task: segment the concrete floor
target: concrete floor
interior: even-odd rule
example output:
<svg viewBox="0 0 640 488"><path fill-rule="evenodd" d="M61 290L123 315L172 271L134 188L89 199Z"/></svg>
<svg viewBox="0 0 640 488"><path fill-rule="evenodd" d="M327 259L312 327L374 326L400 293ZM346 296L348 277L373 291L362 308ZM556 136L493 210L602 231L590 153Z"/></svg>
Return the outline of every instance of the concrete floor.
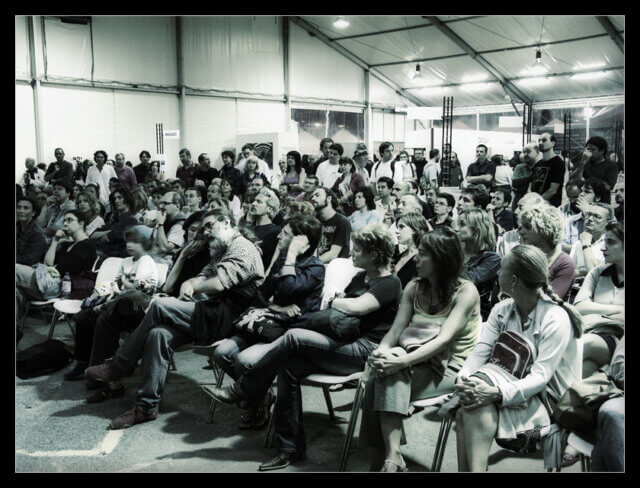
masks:
<svg viewBox="0 0 640 488"><path fill-rule="evenodd" d="M15 437L16 447L15 470L20 473L46 472L85 473L107 472L254 473L259 464L272 458L278 452L262 447L265 431L242 431L236 428L241 412L235 407L218 405L212 424L207 424L209 398L198 385L213 383L212 371L205 369L207 357L187 350L174 354L177 371L170 372L157 420L114 432L107 428L110 419L131 408L140 377L138 369L132 377L123 379L128 392L122 397L97 404L84 403L88 394L83 381L64 382L63 375L71 366L51 375L25 380L16 377L15 392ZM344 423L330 422L321 389L303 385L304 417L307 439L307 459L278 472L332 472L338 470L339 460L354 393L353 388L331 393L336 414L346 419ZM432 408L412 416L405 424L408 445L403 446L403 455L411 472L429 472L439 429L439 422ZM490 472L544 472L541 454L522 457L493 444L489 468ZM19 350L46 339L48 327L35 313L27 319ZM368 470L371 452L357 444L357 427L347 467L350 472L363 472ZM442 472L457 472L455 424L448 441L442 466ZM66 323L58 323L54 337L72 346L73 340ZM580 472L579 463L563 471Z"/></svg>

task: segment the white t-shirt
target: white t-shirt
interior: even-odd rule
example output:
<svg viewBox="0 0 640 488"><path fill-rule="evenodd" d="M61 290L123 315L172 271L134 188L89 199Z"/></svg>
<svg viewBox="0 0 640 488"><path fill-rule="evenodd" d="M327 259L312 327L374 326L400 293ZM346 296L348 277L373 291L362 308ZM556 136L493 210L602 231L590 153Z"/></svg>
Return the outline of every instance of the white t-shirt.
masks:
<svg viewBox="0 0 640 488"><path fill-rule="evenodd" d="M97 182L100 187L100 194L99 198L102 203L107 204L109 201L109 180L112 178L118 178L113 167L105 163L102 169L102 171L98 170L97 166L91 166L88 170L86 180L86 185L92 182Z"/></svg>
<svg viewBox="0 0 640 488"><path fill-rule="evenodd" d="M120 267L114 281L118 281L122 276L126 276L129 281L133 281L137 280L142 281L146 281L153 286L158 286L158 273L156 264L151 256L145 254L135 261L132 256L127 257L122 260Z"/></svg>
<svg viewBox="0 0 640 488"><path fill-rule="evenodd" d="M321 163L318 167L316 171L316 175L319 180L319 185L328 188L332 188L335 182L340 176L339 169L339 164L332 165L328 160Z"/></svg>
<svg viewBox="0 0 640 488"><path fill-rule="evenodd" d="M403 180L403 174L402 165L398 162L396 162L395 167L395 171L392 170L392 160L385 162L380 161L374 164L372 168L371 177L371 181L377 182L379 177L386 176L392 178L395 183L401 183Z"/></svg>
<svg viewBox="0 0 640 488"><path fill-rule="evenodd" d="M423 174L426 180L430 183L431 181L435 180L435 185L437 189L440 170L439 164L434 161L430 161L424 166Z"/></svg>
<svg viewBox="0 0 640 488"><path fill-rule="evenodd" d="M495 174L494 185L505 185L511 186L512 182L513 170L510 166L506 165L499 165L501 166L496 166L496 170Z"/></svg>

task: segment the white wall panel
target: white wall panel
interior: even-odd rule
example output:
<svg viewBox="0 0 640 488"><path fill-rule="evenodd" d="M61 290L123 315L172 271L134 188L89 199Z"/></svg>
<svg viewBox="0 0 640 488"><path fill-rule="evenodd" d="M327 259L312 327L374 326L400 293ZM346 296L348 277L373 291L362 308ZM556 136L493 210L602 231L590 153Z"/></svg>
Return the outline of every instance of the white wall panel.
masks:
<svg viewBox="0 0 640 488"><path fill-rule="evenodd" d="M281 35L281 20L276 17L245 16L233 17L214 16L212 17L183 17L183 44L185 83L190 87L207 89L212 88L270 94L282 94L284 90L283 86L283 59Z"/></svg>
<svg viewBox="0 0 640 488"><path fill-rule="evenodd" d="M384 135L383 140L393 142L395 135L395 114L391 113L383 113L383 125Z"/></svg>
<svg viewBox="0 0 640 488"><path fill-rule="evenodd" d="M37 158L35 128L33 100L33 94L32 89L29 85L17 84L15 87L15 175L16 181L20 180L25 169L24 162L26 157L30 157ZM36 161L39 163L43 161Z"/></svg>
<svg viewBox="0 0 640 488"><path fill-rule="evenodd" d="M405 130L406 114L395 114L394 127L394 137L393 141L400 142L405 140Z"/></svg>
<svg viewBox="0 0 640 488"><path fill-rule="evenodd" d="M237 115L237 130L238 134L247 133L276 132L280 132L284 131L284 104L279 102L255 102L238 100Z"/></svg>
<svg viewBox="0 0 640 488"><path fill-rule="evenodd" d="M136 16L111 17L107 16L92 16L94 41L95 79L172 86L177 84L177 70L175 21L173 17Z"/></svg>
<svg viewBox="0 0 640 488"><path fill-rule="evenodd" d="M23 16L15 16L15 75L21 77L25 77L29 75L30 68L29 65L29 46L28 42L27 17Z"/></svg>
<svg viewBox="0 0 640 488"><path fill-rule="evenodd" d="M216 99L203 97L187 96L185 106L185 130L188 136L186 144L195 159L202 152L208 152L214 167L219 168L223 165L219 154L226 149L231 149L235 148L236 126L236 104L235 100Z"/></svg>
<svg viewBox="0 0 640 488"><path fill-rule="evenodd" d="M384 121L383 112L373 111L372 116L372 121L373 129L372 133L374 141L380 141L384 140Z"/></svg>
<svg viewBox="0 0 640 488"><path fill-rule="evenodd" d="M414 104L398 95L397 93L388 86L373 76L370 76L370 101L373 103L383 103L395 106L413 105Z"/></svg>
<svg viewBox="0 0 640 488"><path fill-rule="evenodd" d="M352 101L364 101L364 70L348 59L310 35L304 30L291 22L290 37L290 72L291 94L297 96L329 98Z"/></svg>
<svg viewBox="0 0 640 488"><path fill-rule="evenodd" d="M91 79L91 46L90 25L64 23L58 19L45 18L46 66L47 76ZM121 58L125 57L120 53Z"/></svg>

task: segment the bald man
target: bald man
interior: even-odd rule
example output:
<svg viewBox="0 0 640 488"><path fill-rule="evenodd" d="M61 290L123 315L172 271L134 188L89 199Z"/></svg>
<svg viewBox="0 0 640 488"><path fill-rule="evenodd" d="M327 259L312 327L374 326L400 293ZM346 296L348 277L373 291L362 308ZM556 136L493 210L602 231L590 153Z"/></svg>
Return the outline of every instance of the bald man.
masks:
<svg viewBox="0 0 640 488"><path fill-rule="evenodd" d="M512 204L512 209L515 210L520 199L527 193L533 174L533 169L535 165L541 157L539 150L539 144L532 142L524 146L522 154L524 162L517 165L514 169L512 180L512 187L514 192L514 196Z"/></svg>

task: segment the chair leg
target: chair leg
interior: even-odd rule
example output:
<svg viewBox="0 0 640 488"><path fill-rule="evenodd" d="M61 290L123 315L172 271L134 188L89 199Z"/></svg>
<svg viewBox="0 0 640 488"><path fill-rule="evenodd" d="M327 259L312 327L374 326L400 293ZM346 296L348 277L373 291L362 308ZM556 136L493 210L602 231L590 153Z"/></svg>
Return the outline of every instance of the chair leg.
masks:
<svg viewBox="0 0 640 488"><path fill-rule="evenodd" d="M265 448L269 448L273 447L275 436L275 403L271 408L270 414L264 441L263 446Z"/></svg>
<svg viewBox="0 0 640 488"><path fill-rule="evenodd" d="M585 457L581 452L579 455L581 467L581 472L586 472L586 462Z"/></svg>
<svg viewBox="0 0 640 488"><path fill-rule="evenodd" d="M74 339L75 339L75 330L72 324L71 320L69 316L65 314L65 316L64 314L65 320L69 328Z"/></svg>
<svg viewBox="0 0 640 488"><path fill-rule="evenodd" d="M173 356L173 354L170 359L170 369L174 371L177 371L177 369Z"/></svg>
<svg viewBox="0 0 640 488"><path fill-rule="evenodd" d="M52 339L57 321L58 321L58 310L54 308L54 311L50 326L48 335L47 339ZM42 312L43 314L44 316L44 312Z"/></svg>
<svg viewBox="0 0 640 488"><path fill-rule="evenodd" d="M218 402L212 398L209 409L208 419L207 423L210 424L212 423L213 416L217 406ZM216 378L216 387L219 388L221 387L224 379L224 375L225 375L224 371L220 369ZM214 372L215 375L215 369Z"/></svg>
<svg viewBox="0 0 640 488"><path fill-rule="evenodd" d="M334 412L332 403L330 395L329 386L327 385L323 385L322 388L325 399L331 420L334 422L337 420Z"/></svg>
<svg viewBox="0 0 640 488"><path fill-rule="evenodd" d="M453 420L449 418L444 418L441 423L439 434L432 464L432 472L439 472L441 468L442 463L448 437Z"/></svg>
<svg viewBox="0 0 640 488"><path fill-rule="evenodd" d="M364 385L361 379L357 387L356 394L354 398L353 405L345 438L341 456L339 472L345 471L350 447L358 417L361 405L364 395Z"/></svg>
<svg viewBox="0 0 640 488"><path fill-rule="evenodd" d="M592 472L591 457L587 456L585 456L585 462L586 472Z"/></svg>
<svg viewBox="0 0 640 488"><path fill-rule="evenodd" d="M23 315L20 321L19 328L20 331L23 331L24 325L25 322L29 312L30 307L30 303L27 301L24 314Z"/></svg>

